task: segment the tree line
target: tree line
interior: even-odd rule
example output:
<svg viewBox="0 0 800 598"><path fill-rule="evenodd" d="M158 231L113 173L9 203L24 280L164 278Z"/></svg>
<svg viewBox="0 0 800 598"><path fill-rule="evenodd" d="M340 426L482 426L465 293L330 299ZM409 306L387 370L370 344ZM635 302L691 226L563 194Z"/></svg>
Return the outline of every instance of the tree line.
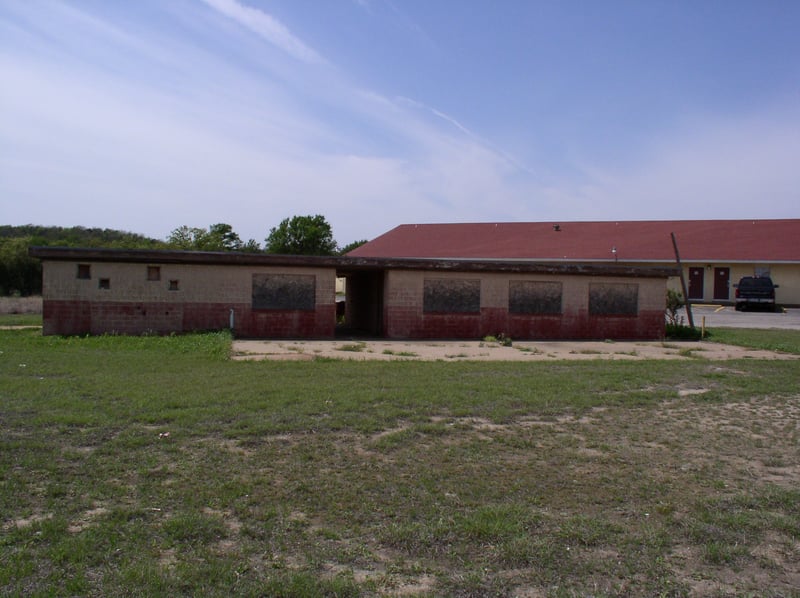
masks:
<svg viewBox="0 0 800 598"><path fill-rule="evenodd" d="M0 295L36 295L42 292L41 262L28 256L28 247L35 246L145 249L169 249L203 251L227 251L297 255L342 255L367 242L362 240L340 247L334 238L331 226L321 214L286 218L270 230L262 245L254 239L243 241L230 224L222 223L213 224L206 228L183 225L173 230L164 241L134 233L110 229L78 227L60 227L29 225L21 226L0 225Z"/></svg>

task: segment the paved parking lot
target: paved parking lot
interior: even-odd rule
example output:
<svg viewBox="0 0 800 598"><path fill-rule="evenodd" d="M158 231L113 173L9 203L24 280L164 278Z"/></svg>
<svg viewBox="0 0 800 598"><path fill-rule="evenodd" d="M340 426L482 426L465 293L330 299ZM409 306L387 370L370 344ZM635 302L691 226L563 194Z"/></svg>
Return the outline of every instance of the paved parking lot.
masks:
<svg viewBox="0 0 800 598"><path fill-rule="evenodd" d="M693 305L692 310L695 325L700 328L704 317L706 327L772 328L800 330L800 308L790 308L778 313L763 311L754 311L736 312L733 306L707 305ZM687 324L689 319L684 315Z"/></svg>

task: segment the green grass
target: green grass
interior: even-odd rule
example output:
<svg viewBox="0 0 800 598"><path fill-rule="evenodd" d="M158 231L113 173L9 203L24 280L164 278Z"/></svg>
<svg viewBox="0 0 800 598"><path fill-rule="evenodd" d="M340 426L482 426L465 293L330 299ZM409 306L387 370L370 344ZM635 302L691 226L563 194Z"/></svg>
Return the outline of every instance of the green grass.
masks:
<svg viewBox="0 0 800 598"><path fill-rule="evenodd" d="M765 329L716 328L711 330L707 340L720 343L738 345L756 349L762 349L800 354L800 330Z"/></svg>
<svg viewBox="0 0 800 598"><path fill-rule="evenodd" d="M14 313L12 314L0 314L0 327L7 326L42 326L42 314L36 314Z"/></svg>
<svg viewBox="0 0 800 598"><path fill-rule="evenodd" d="M800 515L796 464L800 455L800 433L789 415L800 410L798 361L586 361L537 363L381 361L229 361L230 338L224 334L161 337L42 337L38 331L0 331L0 595L267 595L271 596L484 595L690 595L702 579L724 579L718 590L725 594L797 595L790 582L800 574L796 553ZM703 395L680 396L679 388L706 389Z"/></svg>

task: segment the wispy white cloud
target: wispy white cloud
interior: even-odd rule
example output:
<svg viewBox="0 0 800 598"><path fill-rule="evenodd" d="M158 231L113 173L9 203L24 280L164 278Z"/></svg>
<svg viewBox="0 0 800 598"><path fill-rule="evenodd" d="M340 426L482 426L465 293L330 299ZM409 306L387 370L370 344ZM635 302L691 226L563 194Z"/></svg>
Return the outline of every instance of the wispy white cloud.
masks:
<svg viewBox="0 0 800 598"><path fill-rule="evenodd" d="M400 97L395 100L401 106L411 108L429 113L448 124L457 132L463 135L465 140L469 140L471 143L484 148L485 152L487 156L492 155L494 160L499 159L508 163L510 170L518 170L529 175L535 175L534 171L521 163L518 159L468 128L455 118L433 107L425 105L421 102L405 97Z"/></svg>
<svg viewBox="0 0 800 598"><path fill-rule="evenodd" d="M310 63L324 63L325 61L317 52L298 38L281 22L262 10L244 5L236 0L201 0L227 17L234 20L242 26L252 31L297 59Z"/></svg>
<svg viewBox="0 0 800 598"><path fill-rule="evenodd" d="M0 137L9 151L0 151L0 171L11 174L2 184L7 198L15 198L5 215L13 221L117 227L162 237L181 224L201 226L220 221L230 222L242 236L262 240L271 226L290 215L301 213L327 214L341 242L377 235L401 222L476 217L489 209L482 197L494 194L508 165L459 130L430 123L408 107L341 82L325 87L324 97L316 97L338 115L335 123L314 115L298 105L310 100L302 96L286 102L244 74L221 63L202 62L203 75L173 95L135 82L120 86L110 74L88 70L63 70L44 63L3 58L0 62L5 93L1 103L4 113L16 115L0 123ZM372 146L368 135L376 133L394 140L388 145ZM197 67L198 54L190 53L174 59ZM367 126L365 141L354 140L351 131ZM215 83L209 87L200 80L207 78ZM221 91L212 91L222 80Z"/></svg>
<svg viewBox="0 0 800 598"><path fill-rule="evenodd" d="M13 175L4 184L8 197L19 198L9 215L16 221L65 222L128 228L162 237L179 224L202 225L218 221L230 221L243 236L260 239L279 220L296 213L327 213L342 241L373 236L401 222L481 218L503 203L503 179L514 166L453 118L418 102L390 99L355 85L334 68L312 69L295 81L284 76L291 68L269 60L258 64L259 71L241 67L203 49L136 27L123 30L101 17L70 7L68 21L81 24L81 44L76 43L58 18L44 24L44 31L84 49L88 57L66 66L9 50L0 65L4 113L16 116L0 123L0 138L15 152L0 152L0 169ZM230 0L204 0L227 16L262 28L260 38L292 56L314 60L316 53L268 15ZM138 67L123 79L91 57L110 52ZM156 81L148 65L166 68L167 81ZM280 85L263 69L280 68Z"/></svg>
<svg viewBox="0 0 800 598"><path fill-rule="evenodd" d="M472 137L476 137L471 131L454 118L436 109L410 98L402 97L397 98L397 102L411 107L428 111L439 118L447 122L463 133Z"/></svg>
<svg viewBox="0 0 800 598"><path fill-rule="evenodd" d="M792 107L769 106L749 117L695 120L654 139L635 161L612 169L602 155L588 155L560 179L550 163L546 185L535 160L527 169L461 119L417 100L391 97L354 81L321 57L274 18L234 0L203 0L221 14L264 31L257 36L232 36L216 17L197 26L192 11L173 13L199 36L207 35L230 51L218 52L206 39L173 39L169 29L153 30L144 23L120 25L107 14L83 14L71 7L71 17L52 10L25 39L8 29L0 47L0 113L12 116L0 119L0 185L4 219L13 223L76 224L121 228L163 237L178 225L206 226L214 222L230 222L242 237L262 240L271 226L296 213L326 214L340 243L373 236L404 222L729 217L796 216L800 175L794 163L800 152L800 113ZM98 57L112 54L129 69L120 74ZM229 57L253 54L259 59L245 65ZM70 60L60 59L63 47L70 47Z"/></svg>
<svg viewBox="0 0 800 598"><path fill-rule="evenodd" d="M415 44L422 44L429 50L438 52L439 48L432 38L418 22L411 18L407 12L400 10L395 2L391 0L352 0L356 5L372 17L378 19L383 16L387 21L391 22L393 28L402 30L412 36Z"/></svg>

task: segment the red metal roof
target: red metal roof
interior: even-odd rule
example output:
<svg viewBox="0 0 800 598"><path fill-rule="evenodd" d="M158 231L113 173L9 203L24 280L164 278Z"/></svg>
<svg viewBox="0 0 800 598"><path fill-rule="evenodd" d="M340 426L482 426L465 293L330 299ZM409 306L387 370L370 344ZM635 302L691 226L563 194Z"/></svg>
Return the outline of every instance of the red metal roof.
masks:
<svg viewBox="0 0 800 598"><path fill-rule="evenodd" d="M618 261L674 262L675 258L670 233L675 233L682 261L735 262L800 262L800 219L776 220L716 220L581 222L409 224L399 226L349 253L353 257L407 258L568 260L573 261L614 261L614 247Z"/></svg>

